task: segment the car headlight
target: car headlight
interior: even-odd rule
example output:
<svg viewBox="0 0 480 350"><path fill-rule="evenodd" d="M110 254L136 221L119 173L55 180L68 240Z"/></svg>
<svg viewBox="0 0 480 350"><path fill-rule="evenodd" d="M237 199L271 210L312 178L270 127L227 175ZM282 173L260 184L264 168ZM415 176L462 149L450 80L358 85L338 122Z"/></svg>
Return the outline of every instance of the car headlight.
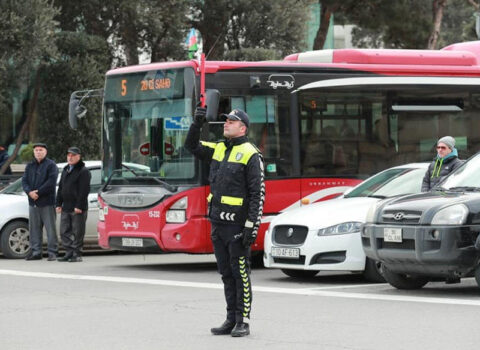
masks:
<svg viewBox="0 0 480 350"><path fill-rule="evenodd" d="M378 207L378 202L373 204L372 204L369 209L366 216L366 223L375 223L376 211Z"/></svg>
<svg viewBox="0 0 480 350"><path fill-rule="evenodd" d="M347 234L357 232L359 232L362 224L361 222L346 222L340 224L320 229L317 234L319 236L334 235Z"/></svg>
<svg viewBox="0 0 480 350"><path fill-rule="evenodd" d="M467 218L468 212L468 208L463 204L457 204L442 209L437 212L432 219L431 224L434 225L461 225L465 223Z"/></svg>

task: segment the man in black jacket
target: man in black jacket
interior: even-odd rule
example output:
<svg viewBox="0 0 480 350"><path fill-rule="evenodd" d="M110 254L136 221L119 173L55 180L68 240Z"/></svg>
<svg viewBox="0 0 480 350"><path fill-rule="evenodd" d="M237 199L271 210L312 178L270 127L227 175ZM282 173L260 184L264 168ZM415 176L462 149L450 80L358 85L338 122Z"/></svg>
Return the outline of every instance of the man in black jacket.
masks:
<svg viewBox="0 0 480 350"><path fill-rule="evenodd" d="M70 147L67 152L67 159L68 165L63 169L57 194L56 207L57 213L61 213L60 233L63 247L67 251L63 257L57 260L60 261L78 262L82 261L81 250L83 246L83 241L85 233L85 228L88 211L88 195L90 191L90 183L91 175L81 158L81 150L77 147Z"/></svg>
<svg viewBox="0 0 480 350"><path fill-rule="evenodd" d="M436 146L437 154L433 161L429 166L423 179L421 191L425 193L429 191L448 175L464 163L465 162L458 158L458 153L455 147L455 139L450 136L446 136L439 139Z"/></svg>
<svg viewBox="0 0 480 350"><path fill-rule="evenodd" d="M211 332L215 335L230 334L235 337L247 336L250 332L249 324L244 322L244 318L250 318L252 295L249 260L250 247L255 241L262 214L265 195L263 163L262 155L254 145L248 141L246 134L249 126L249 119L246 113L238 109L234 109L227 115L222 115L226 120L224 126L224 135L226 139L218 142L209 142L199 141L201 128L205 120L206 109L199 107L195 112L194 121L189 130L184 146L197 157L210 163L209 183L211 192L207 199L209 203L209 216L212 226L211 237L217 262L218 270L222 277L227 307L227 314L225 322L219 327L212 328Z"/></svg>
<svg viewBox="0 0 480 350"><path fill-rule="evenodd" d="M48 260L52 261L57 258L58 244L55 222L55 193L58 174L58 169L56 163L47 157L47 146L43 143L35 143L33 146L34 158L26 167L22 179L22 183L23 189L28 196L29 204L29 231L31 252L26 258L26 260L42 260L43 228L45 227L47 234L47 240Z"/></svg>

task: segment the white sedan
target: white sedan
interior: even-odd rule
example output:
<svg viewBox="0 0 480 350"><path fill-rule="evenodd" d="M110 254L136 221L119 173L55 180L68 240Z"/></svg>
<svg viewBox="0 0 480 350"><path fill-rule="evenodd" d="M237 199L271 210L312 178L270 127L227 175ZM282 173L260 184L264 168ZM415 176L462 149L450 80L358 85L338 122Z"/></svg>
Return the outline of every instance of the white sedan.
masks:
<svg viewBox="0 0 480 350"><path fill-rule="evenodd" d="M370 281L384 281L376 262L366 258L362 245L360 233L360 227L365 221L368 210L376 202L384 198L400 195L420 192L422 180L428 167L428 163L414 163L387 169L369 178L338 198L305 206L282 213L273 219L265 235L264 246L264 265L269 268L280 268L287 276L301 278L313 277L320 271L345 271L363 274Z"/></svg>
<svg viewBox="0 0 480 350"><path fill-rule="evenodd" d="M27 196L23 190L22 183L20 178L0 192L0 248L5 257L10 258L25 258L30 252L28 221L29 213ZM96 227L98 219L98 204L97 193L101 185L101 161L84 161L86 166L91 172L90 192L88 198L88 204L89 208L88 212L84 242L84 246L98 246L98 236ZM59 170L59 179L62 170L67 163L57 163ZM60 215L57 215L57 233L59 236L59 221ZM46 236L44 232L44 242L46 242Z"/></svg>

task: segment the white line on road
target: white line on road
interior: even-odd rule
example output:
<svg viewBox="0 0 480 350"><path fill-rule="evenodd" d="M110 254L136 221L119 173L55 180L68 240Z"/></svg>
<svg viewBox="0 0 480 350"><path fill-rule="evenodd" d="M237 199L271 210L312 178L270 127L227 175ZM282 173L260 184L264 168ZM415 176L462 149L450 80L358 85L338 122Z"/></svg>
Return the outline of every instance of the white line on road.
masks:
<svg viewBox="0 0 480 350"><path fill-rule="evenodd" d="M412 302L440 304L461 305L480 306L480 300L447 298L427 297L420 297L400 295L391 295L343 292L332 291L313 289L295 289L272 287L254 286L253 290L257 292L298 295L311 296L318 296L342 298L391 301ZM136 278L124 277L84 275L64 274L11 270L4 270L0 269L0 275L6 275L26 277L77 280L81 280L119 283L140 284L167 286L197 288L210 289L223 289L223 285L218 283L207 283L166 280Z"/></svg>

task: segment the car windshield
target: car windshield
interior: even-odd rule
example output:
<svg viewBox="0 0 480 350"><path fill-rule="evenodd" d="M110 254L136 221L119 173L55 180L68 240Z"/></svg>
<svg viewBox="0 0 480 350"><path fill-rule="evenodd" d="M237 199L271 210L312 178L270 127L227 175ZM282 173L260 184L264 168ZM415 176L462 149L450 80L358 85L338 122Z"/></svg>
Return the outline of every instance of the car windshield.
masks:
<svg viewBox="0 0 480 350"><path fill-rule="evenodd" d="M451 190L476 191L480 190L480 178L478 175L480 171L480 153L478 153L471 158L462 166L455 171L440 184L442 189Z"/></svg>
<svg viewBox="0 0 480 350"><path fill-rule="evenodd" d="M20 178L19 178L11 184L3 189L0 193L5 194L14 194L19 195L23 193L22 183L22 179Z"/></svg>
<svg viewBox="0 0 480 350"><path fill-rule="evenodd" d="M421 184L426 171L424 168L394 168L382 172L368 179L356 187L349 193L344 198L361 197L367 197L384 198L406 194L417 193L421 192Z"/></svg>

